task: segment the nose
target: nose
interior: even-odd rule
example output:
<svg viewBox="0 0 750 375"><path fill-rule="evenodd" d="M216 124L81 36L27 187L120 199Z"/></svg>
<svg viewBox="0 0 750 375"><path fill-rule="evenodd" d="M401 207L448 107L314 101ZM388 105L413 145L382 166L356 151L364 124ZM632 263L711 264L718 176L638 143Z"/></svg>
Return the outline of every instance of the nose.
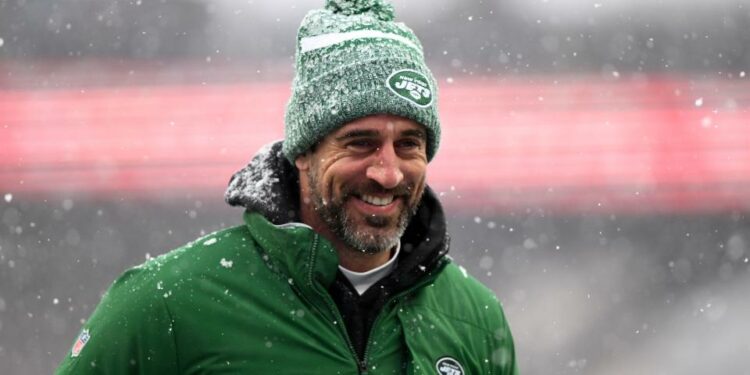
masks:
<svg viewBox="0 0 750 375"><path fill-rule="evenodd" d="M403 181L404 177L400 167L400 160L393 147L391 144L386 144L378 149L374 156L372 164L367 168L366 177L375 181L386 189L391 189L396 187Z"/></svg>

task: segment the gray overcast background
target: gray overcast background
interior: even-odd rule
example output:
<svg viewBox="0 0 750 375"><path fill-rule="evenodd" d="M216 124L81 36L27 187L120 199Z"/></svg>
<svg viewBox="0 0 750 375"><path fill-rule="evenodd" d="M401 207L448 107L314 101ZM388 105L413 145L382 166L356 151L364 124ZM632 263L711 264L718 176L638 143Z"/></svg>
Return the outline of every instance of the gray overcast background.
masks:
<svg viewBox="0 0 750 375"><path fill-rule="evenodd" d="M660 0L648 1L605 0L599 1L572 0L444 1L411 0L396 2L397 17L413 28L422 40L431 63L442 69L478 73L509 73L596 71L601 70L674 72L683 70L700 71L710 75L729 70L746 69L750 64L750 2L733 0L697 1ZM297 26L307 10L319 6L323 1L160 0L106 1L82 0L2 0L0 4L0 58L21 60L70 57L161 60L170 59L204 59L210 56L215 63L230 61L274 62L291 59Z"/></svg>
<svg viewBox="0 0 750 375"><path fill-rule="evenodd" d="M453 238L452 255L472 273L495 290L504 303L515 336L522 374L652 374L657 375L750 374L750 267L750 220L744 211L703 214L624 215L580 212L549 216L537 209L519 213L491 214L456 211L449 219ZM683 75L720 78L750 69L750 2L730 0L698 1L593 1L573 0L443 1L413 0L396 2L397 18L411 26L422 39L430 64L441 79L453 75L536 77L576 74L609 75L612 71ZM198 1L0 0L0 89L28 90L123 83L122 74L107 75L107 67L149 66L164 72L158 78L166 82L272 81L291 78L295 32L306 10L323 5L323 0L287 1ZM49 374L67 351L78 330L112 280L126 268L214 230L239 223L239 211L226 207L219 196L167 195L143 199L121 194L111 197L56 195L27 197L17 191L11 199L0 200L0 373L5 374Z"/></svg>

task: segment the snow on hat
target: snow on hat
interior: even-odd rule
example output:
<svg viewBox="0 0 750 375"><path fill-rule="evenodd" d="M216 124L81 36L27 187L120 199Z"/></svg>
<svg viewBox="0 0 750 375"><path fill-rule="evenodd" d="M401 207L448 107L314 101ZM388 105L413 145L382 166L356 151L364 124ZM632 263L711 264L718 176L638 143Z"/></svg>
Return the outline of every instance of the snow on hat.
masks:
<svg viewBox="0 0 750 375"><path fill-rule="evenodd" d="M394 7L383 0L327 0L325 8L310 11L303 20L298 31L295 65L295 75L292 85L292 94L286 108L283 152L290 163L328 134L347 123L366 116L377 114L390 114L405 117L425 126L428 134L427 156L430 161L439 147L440 129L437 107L437 83L425 63L421 44L411 29L399 22L394 22Z"/></svg>

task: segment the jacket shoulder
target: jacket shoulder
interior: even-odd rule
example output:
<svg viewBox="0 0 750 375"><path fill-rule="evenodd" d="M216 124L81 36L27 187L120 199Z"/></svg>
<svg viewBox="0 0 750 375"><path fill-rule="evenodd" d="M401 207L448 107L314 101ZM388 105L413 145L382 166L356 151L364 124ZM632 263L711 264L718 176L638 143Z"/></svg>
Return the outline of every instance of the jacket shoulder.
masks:
<svg viewBox="0 0 750 375"><path fill-rule="evenodd" d="M203 273L218 267L230 268L234 262L229 258L245 257L254 244L245 225L240 225L208 234L169 252L149 260L142 264L135 267L128 272L133 271L144 274L171 279L195 273Z"/></svg>
<svg viewBox="0 0 750 375"><path fill-rule="evenodd" d="M178 367L173 327L175 320L169 305L186 293L180 293L181 284L209 277L220 269L225 270L243 262L242 256L254 252L248 250L251 241L242 225L217 232L208 235L130 269L117 278L104 295L90 319L84 323L81 332L57 370L56 374L81 373L104 373L121 374L136 370L146 373L178 373Z"/></svg>

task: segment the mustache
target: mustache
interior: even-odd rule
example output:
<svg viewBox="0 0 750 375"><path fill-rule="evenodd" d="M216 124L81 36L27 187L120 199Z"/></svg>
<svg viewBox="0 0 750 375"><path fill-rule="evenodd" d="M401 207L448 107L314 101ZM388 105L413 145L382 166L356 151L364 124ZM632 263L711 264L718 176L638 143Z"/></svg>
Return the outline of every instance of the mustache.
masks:
<svg viewBox="0 0 750 375"><path fill-rule="evenodd" d="M344 186L341 192L341 197L345 200L352 196L358 196L366 194L369 195L384 195L388 194L393 195L395 199L400 197L409 199L415 189L412 184L404 183L390 189L383 188L381 185L374 181L369 181L362 184Z"/></svg>

